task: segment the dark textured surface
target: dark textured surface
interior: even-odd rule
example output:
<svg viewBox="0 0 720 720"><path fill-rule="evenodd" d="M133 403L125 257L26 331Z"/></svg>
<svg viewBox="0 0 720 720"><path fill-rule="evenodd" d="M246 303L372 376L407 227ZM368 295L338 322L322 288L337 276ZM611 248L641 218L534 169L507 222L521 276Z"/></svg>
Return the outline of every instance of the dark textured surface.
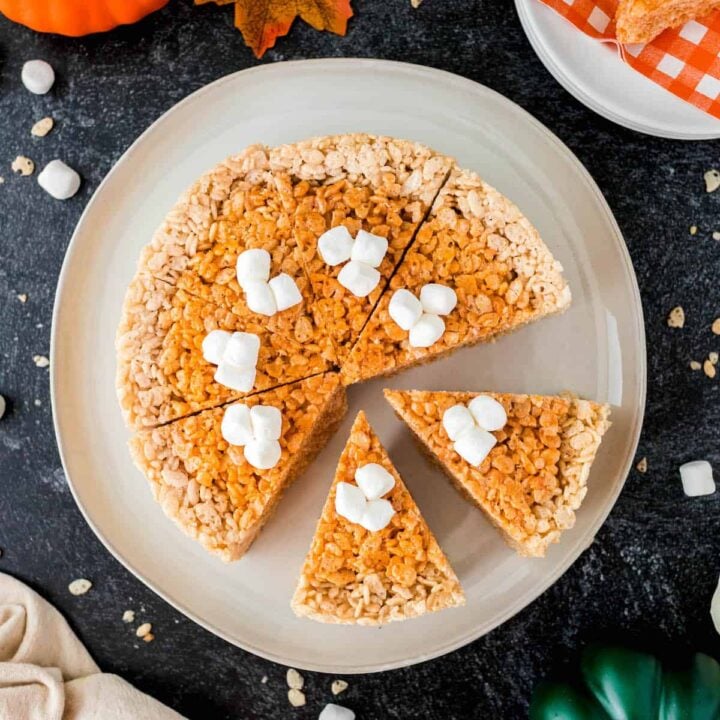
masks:
<svg viewBox="0 0 720 720"><path fill-rule="evenodd" d="M428 0L416 11L404 0L355 0L356 15L345 38L315 32L300 23L262 61L353 55L403 60L445 69L484 83L514 100L554 131L578 155L602 189L626 237L641 287L648 341L648 408L638 456L648 456L648 474L631 473L622 496L595 542L555 586L503 627L452 655L417 667L371 676L353 677L341 700L362 718L523 718L534 683L590 639L626 631L647 641L699 648L720 656L720 643L708 616L710 598L720 570L720 495L696 499L684 498L676 467L688 459L707 458L720 470L720 411L718 382L688 369L688 361L720 348L720 337L712 335L709 324L720 314L720 245L710 234L720 227L720 193L706 195L701 174L718 161L716 142L688 143L649 138L615 126L588 111L559 87L538 61L523 34L510 0ZM53 438L47 370L34 367L32 355L48 353L53 295L65 248L85 203L118 157L147 125L184 96L220 76L257 63L232 26L232 10L210 6L193 9L188 0L173 0L170 6L132 28L80 40L39 35L0 19L0 173L6 180L0 187L0 388L10 405L0 428L0 568L26 581L63 610L102 668L119 674L191 718L314 717L330 698L330 677L306 673L308 706L293 711L286 702L285 670L224 643L176 613L110 557L81 517L65 483ZM18 152L32 157L39 166L59 155L80 171L85 181L79 195L64 204L50 200L33 179L13 176L9 165ZM39 56L53 63L59 79L51 95L30 96L18 81L23 61ZM144 608L142 616L155 624L157 640L139 644L119 618L127 607ZM29 126L48 113L56 119L56 129L45 139L30 138ZM676 303L684 306L688 320L683 330L669 330L664 318ZM90 594L76 599L67 592L67 583L80 575L95 582ZM28 293L25 305L15 294Z"/></svg>

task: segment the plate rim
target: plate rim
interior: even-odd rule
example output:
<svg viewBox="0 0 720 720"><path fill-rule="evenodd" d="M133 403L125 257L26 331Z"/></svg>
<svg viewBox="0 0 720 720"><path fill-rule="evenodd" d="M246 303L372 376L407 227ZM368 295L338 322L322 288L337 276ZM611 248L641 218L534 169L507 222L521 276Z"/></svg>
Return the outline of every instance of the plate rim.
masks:
<svg viewBox="0 0 720 720"><path fill-rule="evenodd" d="M636 274L621 231L605 198L587 170L571 150L549 129L516 103L491 88L459 75L431 67L398 61L364 58L324 58L286 61L247 68L221 77L192 92L166 110L135 139L115 162L98 186L82 212L67 247L58 279L53 306L50 348L50 390L54 431L61 463L73 498L85 520L102 544L121 565L168 604L206 630L235 646L262 658L285 666L289 664L286 658L230 636L211 622L200 617L180 600L157 587L155 582L136 569L101 531L82 502L68 470L58 409L57 344L56 330L64 297L67 292L66 281L83 224L111 176L145 138L172 113L210 90L243 74L267 74L282 73L287 66L331 65L336 66L347 65L349 71L367 68L377 69L379 65L401 72L438 76L446 83L453 83L472 93L488 93L497 101L508 105L547 139L573 165L607 221L629 280L629 289L635 301L635 312L638 365L638 404L634 411L630 430L633 435L621 477L609 501L588 529L589 542L582 546L575 555L559 565L557 569L543 578L529 600L524 598L510 605L487 626L471 631L461 638L414 657L379 663L343 667L342 673L350 675L380 672L415 665L440 657L463 647L499 627L537 599L563 576L589 545L606 520L624 486L638 446L645 413L647 382L647 366L644 315ZM293 660L295 666L308 671L331 673L334 668L308 660L300 664Z"/></svg>
<svg viewBox="0 0 720 720"><path fill-rule="evenodd" d="M546 69L564 89L589 109L608 120L623 127L646 135L668 139L688 141L698 141L711 140L720 138L720 120L717 132L692 132L674 131L643 124L612 111L585 91L582 87L573 81L545 50L545 44L535 30L535 26L531 20L528 9L530 4L539 0L515 0L515 7L524 32L532 48ZM566 21L558 16L558 20Z"/></svg>

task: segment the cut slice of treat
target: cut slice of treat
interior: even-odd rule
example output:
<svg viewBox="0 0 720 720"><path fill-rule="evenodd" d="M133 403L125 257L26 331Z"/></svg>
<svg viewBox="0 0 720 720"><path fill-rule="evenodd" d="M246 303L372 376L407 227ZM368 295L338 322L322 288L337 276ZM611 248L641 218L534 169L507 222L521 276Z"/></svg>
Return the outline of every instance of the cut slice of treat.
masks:
<svg viewBox="0 0 720 720"><path fill-rule="evenodd" d="M616 38L622 43L648 43L665 29L679 27L691 20L702 17L720 7L720 0L621 0L618 4L615 18L616 26Z"/></svg>
<svg viewBox="0 0 720 720"><path fill-rule="evenodd" d="M343 379L348 384L391 373L447 354L460 347L491 339L539 318L565 310L571 302L570 291L562 275L562 267L553 257L535 229L514 204L471 172L455 169L438 196L428 221L424 223L342 368Z"/></svg>
<svg viewBox="0 0 720 720"><path fill-rule="evenodd" d="M292 337L269 331L264 324L248 316L239 316L228 309L197 297L148 275L138 274L129 286L116 339L118 361L116 385L119 399L127 424L133 429L152 427L243 396L325 372L329 367L320 346L310 342L299 343ZM242 333L235 339L254 342L254 355L248 363L241 359L221 365L221 357L228 344L224 341L234 333ZM222 347L209 351L206 343L210 333L218 329ZM241 342L238 348L230 347L240 353L245 349Z"/></svg>
<svg viewBox="0 0 720 720"><path fill-rule="evenodd" d="M523 555L543 557L550 543L557 542L562 532L575 524L575 514L586 494L588 476L603 435L608 428L609 406L568 397L462 392L386 391L385 396L400 418L406 422L429 457L444 470L461 493L485 512L510 545ZM488 432L495 440L483 445Z"/></svg>
<svg viewBox="0 0 720 720"><path fill-rule="evenodd" d="M227 561L236 560L245 553L273 511L286 487L303 472L329 440L346 411L346 399L344 390L336 373L327 373L248 397L233 405L208 410L154 429L140 432L131 439L130 448L136 464L149 480L154 496L168 516L209 551ZM249 438L242 437L244 418L251 418Z"/></svg>
<svg viewBox="0 0 720 720"><path fill-rule="evenodd" d="M352 134L311 139L297 144L281 146L270 151L270 165L288 211L292 214L295 239L300 249L315 296L313 309L316 323L332 336L340 363L356 339L448 173L451 160L418 143L362 134Z"/></svg>
<svg viewBox="0 0 720 720"><path fill-rule="evenodd" d="M465 600L459 581L381 443L370 427L364 413L360 412L352 427L350 436L341 457L292 601L292 607L297 615L324 622L375 626L419 616L429 612L464 604Z"/></svg>

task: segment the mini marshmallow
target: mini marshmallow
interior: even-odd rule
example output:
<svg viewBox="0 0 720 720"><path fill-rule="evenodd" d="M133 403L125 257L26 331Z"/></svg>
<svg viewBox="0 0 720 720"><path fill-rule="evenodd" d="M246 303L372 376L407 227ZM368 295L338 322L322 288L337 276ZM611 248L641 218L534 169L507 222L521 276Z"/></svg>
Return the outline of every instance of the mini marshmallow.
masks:
<svg viewBox="0 0 720 720"><path fill-rule="evenodd" d="M221 433L223 438L232 445L239 446L243 446L253 440L253 430L251 420L250 409L244 404L237 403L228 407L225 411L221 424Z"/></svg>
<svg viewBox="0 0 720 720"><path fill-rule="evenodd" d="M469 403L468 408L478 426L483 429L490 431L496 431L502 429L507 422L507 414L502 404L493 398L485 395L479 395Z"/></svg>
<svg viewBox="0 0 720 720"><path fill-rule="evenodd" d="M223 362L218 367L214 375L214 380L218 383L233 390L241 392L249 392L253 389L256 373L255 367L238 367L227 364Z"/></svg>
<svg viewBox="0 0 720 720"><path fill-rule="evenodd" d="M238 256L236 264L236 274L239 285L244 289L247 282L267 282L270 274L271 258L270 254L266 249L247 249Z"/></svg>
<svg viewBox="0 0 720 720"><path fill-rule="evenodd" d="M277 311L277 304L269 283L262 281L257 281L253 280L245 282L244 288L245 292L245 297L248 308L253 312L267 316L273 316Z"/></svg>
<svg viewBox="0 0 720 720"><path fill-rule="evenodd" d="M302 302L302 296L294 279L286 273L280 273L269 281L269 286L275 300L277 311L281 312Z"/></svg>
<svg viewBox="0 0 720 720"><path fill-rule="evenodd" d="M411 347L422 348L430 347L441 338L445 330L445 324L440 316L432 314L424 313L410 330L408 340Z"/></svg>
<svg viewBox="0 0 720 720"><path fill-rule="evenodd" d="M39 174L37 180L40 186L55 199L64 200L68 199L77 193L81 183L80 175L58 158L49 162Z"/></svg>
<svg viewBox="0 0 720 720"><path fill-rule="evenodd" d="M340 271L337 278L339 283L351 292L357 297L365 297L371 293L377 286L380 281L380 273L372 267L364 263L352 260L350 260Z"/></svg>
<svg viewBox="0 0 720 720"><path fill-rule="evenodd" d="M335 506L336 513L354 523L359 523L363 517L367 501L362 491L359 487L341 481L336 487Z"/></svg>
<svg viewBox="0 0 720 720"><path fill-rule="evenodd" d="M253 467L260 470L266 470L275 466L279 461L282 453L280 443L276 440L271 440L253 439L244 446L244 455L247 462Z"/></svg>
<svg viewBox="0 0 720 720"><path fill-rule="evenodd" d="M476 426L462 433L454 443L454 449L461 457L474 467L478 467L485 459L496 443L496 438L489 432Z"/></svg>
<svg viewBox="0 0 720 720"><path fill-rule="evenodd" d="M369 463L360 467L356 470L354 478L367 500L375 500L380 498L394 488L395 482L393 477L383 466L376 463Z"/></svg>
<svg viewBox="0 0 720 720"><path fill-rule="evenodd" d="M679 469L681 477L684 492L688 496L693 497L707 495L714 493L716 489L711 465L706 461L693 461L681 465Z"/></svg>
<svg viewBox="0 0 720 720"><path fill-rule="evenodd" d="M370 233L364 230L359 230L352 246L351 259L355 261L364 263L372 267L377 268L382 262L388 248L388 242L386 238Z"/></svg>
<svg viewBox="0 0 720 720"><path fill-rule="evenodd" d="M234 332L227 341L219 364L226 364L231 366L240 368L247 367L254 367L257 365L260 345L260 339L256 334L244 332Z"/></svg>
<svg viewBox="0 0 720 720"><path fill-rule="evenodd" d="M260 440L279 440L281 435L282 421L282 415L279 409L273 406L256 405L250 409L250 416L254 438Z"/></svg>
<svg viewBox="0 0 720 720"><path fill-rule="evenodd" d="M413 293L406 289L398 289L393 294L388 306L388 313L395 323L403 330L409 331L420 318L422 314L423 308L421 302L417 299Z"/></svg>
<svg viewBox="0 0 720 720"><path fill-rule="evenodd" d="M374 532L378 531L386 527L395 513L393 506L388 500L382 499L375 499L367 502L362 516L359 522L360 525L369 531Z"/></svg>
<svg viewBox="0 0 720 720"><path fill-rule="evenodd" d="M443 414L442 423L445 430L452 441L456 441L462 433L475 427L475 421L472 414L465 405L457 404L447 409Z"/></svg>
<svg viewBox="0 0 720 720"><path fill-rule="evenodd" d="M213 330L203 339L202 346L203 357L208 362L218 366L221 363L224 351L231 337L231 333L221 330Z"/></svg>
<svg viewBox="0 0 720 720"><path fill-rule="evenodd" d="M44 94L48 92L54 84L55 78L54 70L50 64L42 60L32 60L24 63L21 73L21 79L23 84L28 90L34 94Z"/></svg>
<svg viewBox="0 0 720 720"><path fill-rule="evenodd" d="M318 720L355 720L356 715L352 710L332 703L330 703L323 709L318 717Z"/></svg>
<svg viewBox="0 0 720 720"><path fill-rule="evenodd" d="M350 259L353 248L353 240L348 230L345 226L339 225L327 231L320 236L318 240L318 250L320 255L325 263L333 267Z"/></svg>
<svg viewBox="0 0 720 720"><path fill-rule="evenodd" d="M433 283L424 285L420 292L420 301L425 312L440 315L448 315L455 307L457 303L457 296L455 292L452 288L439 284Z"/></svg>

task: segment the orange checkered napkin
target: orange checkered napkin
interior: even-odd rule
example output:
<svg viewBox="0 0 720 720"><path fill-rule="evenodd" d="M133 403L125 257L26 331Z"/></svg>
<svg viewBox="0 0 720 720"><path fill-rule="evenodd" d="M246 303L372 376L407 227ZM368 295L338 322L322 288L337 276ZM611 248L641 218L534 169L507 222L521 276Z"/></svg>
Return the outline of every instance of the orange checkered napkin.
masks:
<svg viewBox="0 0 720 720"><path fill-rule="evenodd" d="M720 119L720 9L699 20L691 21L679 28L667 30L646 45L618 45L621 58L639 72L679 97ZM605 41L616 43L614 18L618 2L614 0L540 0L589 36Z"/></svg>

